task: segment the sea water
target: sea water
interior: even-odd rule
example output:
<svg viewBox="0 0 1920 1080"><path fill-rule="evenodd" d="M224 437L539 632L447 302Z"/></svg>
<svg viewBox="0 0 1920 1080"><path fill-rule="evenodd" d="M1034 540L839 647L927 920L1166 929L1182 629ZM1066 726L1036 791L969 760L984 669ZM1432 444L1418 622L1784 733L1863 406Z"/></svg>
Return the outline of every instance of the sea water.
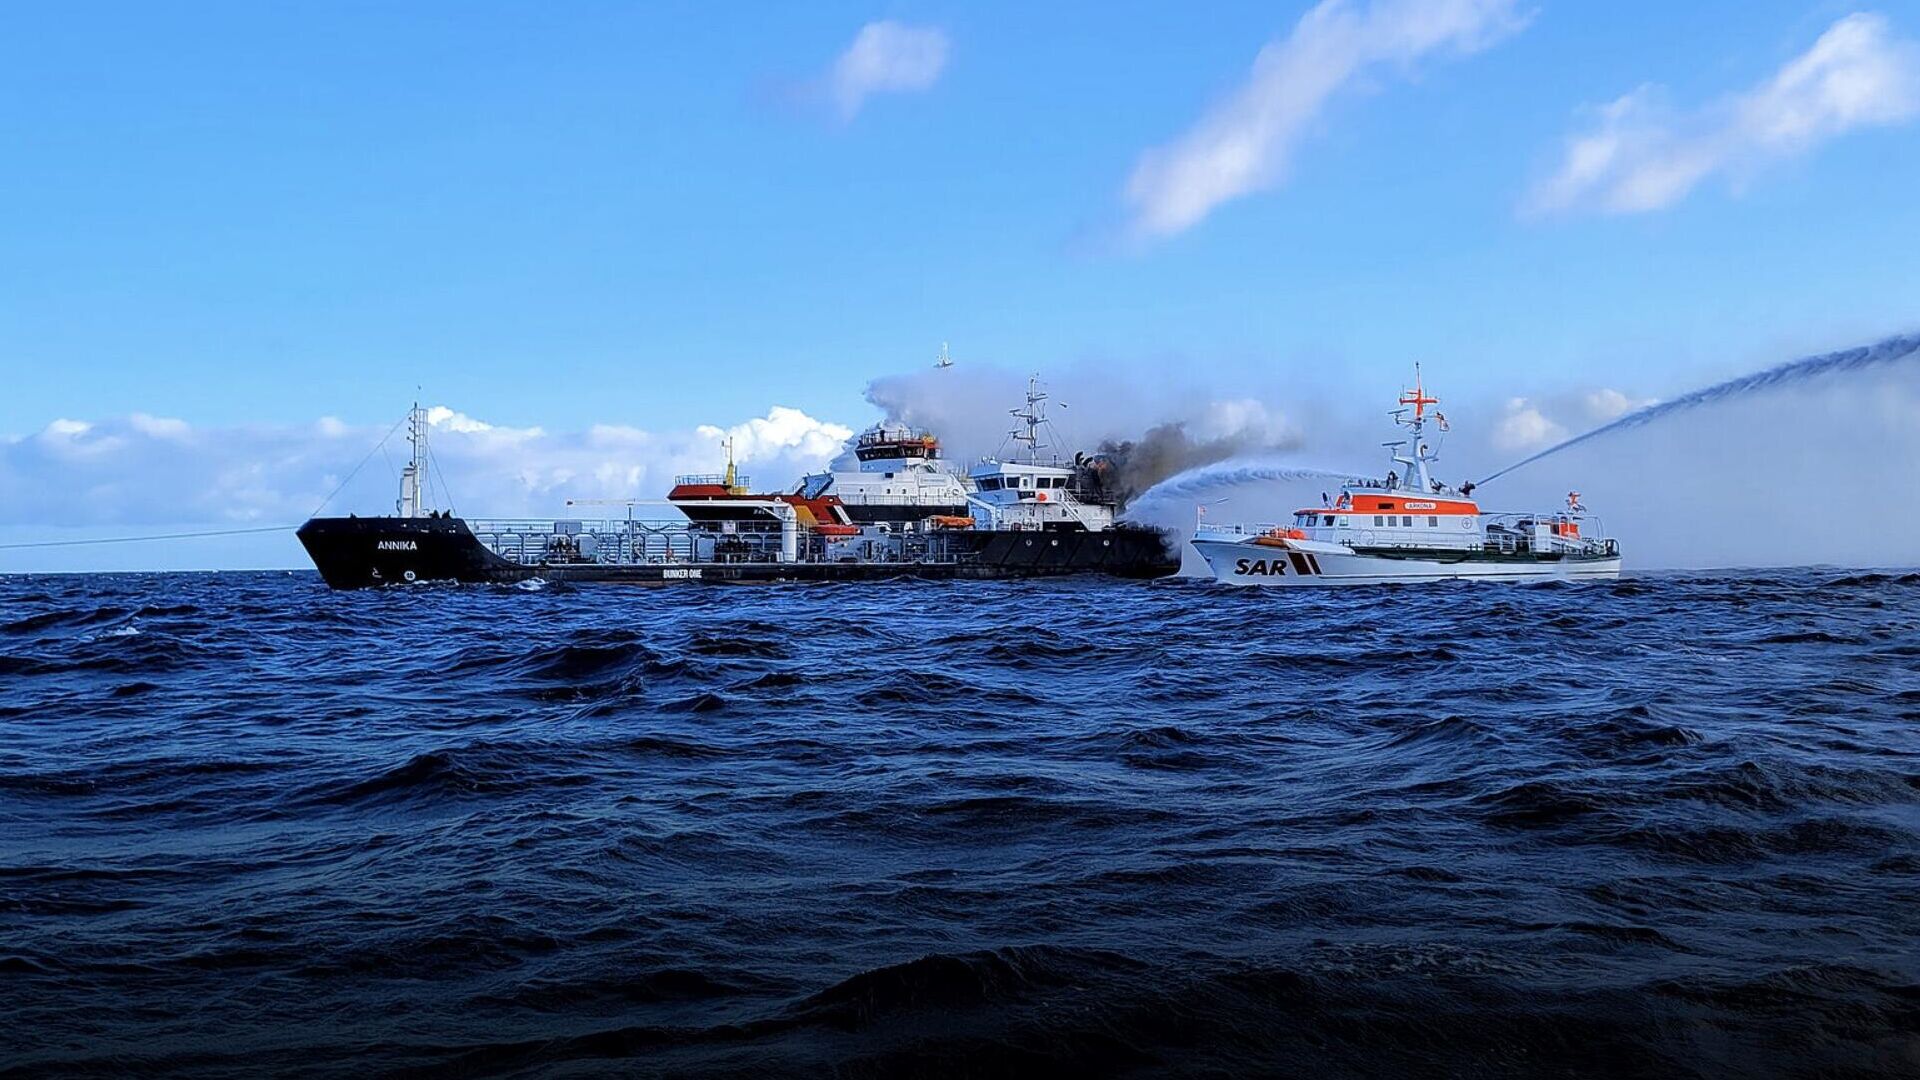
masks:
<svg viewBox="0 0 1920 1080"><path fill-rule="evenodd" d="M1920 1045L1920 574L1802 569L1566 585L1243 591L1198 580L718 587L415 587L337 594L310 573L0 578L0 1070L26 1075L716 1075L1293 1074L1914 1075Z"/></svg>

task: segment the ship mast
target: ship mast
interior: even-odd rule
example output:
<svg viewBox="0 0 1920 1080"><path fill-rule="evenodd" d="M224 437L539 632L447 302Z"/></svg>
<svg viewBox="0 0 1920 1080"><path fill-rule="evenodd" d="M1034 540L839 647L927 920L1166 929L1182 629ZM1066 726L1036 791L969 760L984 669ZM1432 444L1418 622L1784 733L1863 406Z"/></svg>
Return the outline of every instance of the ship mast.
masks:
<svg viewBox="0 0 1920 1080"><path fill-rule="evenodd" d="M737 494L744 493L738 484L734 454L734 437L730 434L721 442L726 452L726 465L723 480L723 485L728 492Z"/></svg>
<svg viewBox="0 0 1920 1080"><path fill-rule="evenodd" d="M424 516L428 489L427 473L429 457L427 440L429 428L427 413L415 400L408 416L408 439L411 445L411 461L402 469L400 495L397 503L398 515L404 519Z"/></svg>
<svg viewBox="0 0 1920 1080"><path fill-rule="evenodd" d="M1434 490L1429 464L1438 459L1424 440L1425 413L1427 406L1438 404L1438 399L1425 394L1419 363L1415 363L1416 381L1412 391L1404 391L1397 402L1403 407L1391 413L1396 423L1409 429L1411 436L1411 451L1403 454L1397 449L1408 445L1405 441L1385 444L1392 452L1392 460L1405 467L1404 484L1409 489L1425 495ZM1412 406L1412 417L1407 416L1407 406Z"/></svg>
<svg viewBox="0 0 1920 1080"><path fill-rule="evenodd" d="M1008 434L1014 442L1027 444L1027 464L1040 464L1039 451L1047 446L1041 439L1038 433L1040 427L1046 424L1045 405L1048 396L1039 390L1036 373L1030 378L1024 407L1008 410L1019 424Z"/></svg>

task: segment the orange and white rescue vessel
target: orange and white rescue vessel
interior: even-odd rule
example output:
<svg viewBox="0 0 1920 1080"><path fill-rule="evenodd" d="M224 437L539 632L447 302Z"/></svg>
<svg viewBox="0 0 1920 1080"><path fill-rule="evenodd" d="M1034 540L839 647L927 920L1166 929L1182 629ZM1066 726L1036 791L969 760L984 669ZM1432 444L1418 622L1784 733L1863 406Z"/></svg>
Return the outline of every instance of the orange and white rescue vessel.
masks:
<svg viewBox="0 0 1920 1080"><path fill-rule="evenodd" d="M1599 535L1576 491L1569 493L1564 509L1542 513L1487 513L1473 500L1471 482L1456 489L1431 477L1430 466L1437 458L1425 437L1428 422L1446 431L1445 416L1427 408L1439 402L1425 393L1416 369L1416 388L1402 395L1392 417L1411 437L1387 444L1394 466L1384 479L1347 481L1325 506L1299 509L1291 524L1201 526L1190 541L1218 580L1235 584L1295 586L1416 582L1457 579L1520 581L1618 578L1621 562L1617 541Z"/></svg>

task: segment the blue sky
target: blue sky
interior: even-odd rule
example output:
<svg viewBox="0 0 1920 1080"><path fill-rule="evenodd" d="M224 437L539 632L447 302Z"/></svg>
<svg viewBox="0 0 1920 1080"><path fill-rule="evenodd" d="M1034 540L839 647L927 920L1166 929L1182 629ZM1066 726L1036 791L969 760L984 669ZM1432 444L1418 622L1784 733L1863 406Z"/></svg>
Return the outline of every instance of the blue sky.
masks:
<svg viewBox="0 0 1920 1080"><path fill-rule="evenodd" d="M709 4L69 4L11 8L0 36L0 436L26 441L60 418L105 426L136 414L214 431L311 426L323 416L382 429L421 384L428 398L497 425L573 433L608 424L660 432L739 424L784 405L829 425L869 423L868 379L925 365L943 340L964 363L1013 370L1100 366L1121 381L1190 378L1226 392L1284 396L1291 385L1391 388L1418 358L1457 395L1492 398L1604 387L1656 397L1786 358L1913 328L1920 275L1920 142L1911 64L1920 3L1355 2L1340 4L768 4L722 11ZM1237 152L1251 122L1255 177L1172 228L1141 202L1143 169L1208 149L1209 125ZM1611 139L1616 155L1599 176L1566 183L1569 139ZM1822 103L1820 86L1775 84L1808 61L1869 99ZM1646 197L1635 185L1679 167L1693 179ZM1805 59L1845 24L1858 31L1833 57ZM868 68L846 66L872 27ZM38 476L16 460L13 490Z"/></svg>

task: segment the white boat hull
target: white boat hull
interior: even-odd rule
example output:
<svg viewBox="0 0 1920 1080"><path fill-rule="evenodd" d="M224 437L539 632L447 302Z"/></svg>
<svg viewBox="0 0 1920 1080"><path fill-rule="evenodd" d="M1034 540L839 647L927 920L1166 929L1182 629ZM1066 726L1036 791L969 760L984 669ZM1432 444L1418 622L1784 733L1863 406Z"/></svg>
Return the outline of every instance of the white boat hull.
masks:
<svg viewBox="0 0 1920 1080"><path fill-rule="evenodd" d="M1449 580L1530 581L1612 580L1620 575L1620 557L1569 556L1558 558L1492 558L1471 554L1461 560L1361 554L1341 545L1310 541L1290 541L1286 547L1258 544L1246 539L1212 539L1201 537L1190 541L1219 581L1240 585L1308 587L1361 584L1399 584Z"/></svg>

